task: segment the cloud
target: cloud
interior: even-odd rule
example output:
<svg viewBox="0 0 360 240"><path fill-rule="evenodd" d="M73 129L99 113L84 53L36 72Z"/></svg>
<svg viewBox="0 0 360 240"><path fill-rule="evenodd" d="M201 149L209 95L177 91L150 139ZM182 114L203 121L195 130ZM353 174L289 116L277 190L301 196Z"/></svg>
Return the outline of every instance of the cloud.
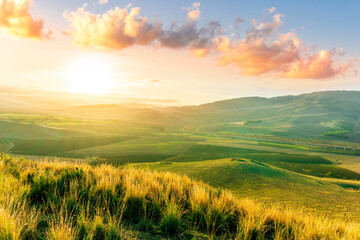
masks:
<svg viewBox="0 0 360 240"><path fill-rule="evenodd" d="M299 54L301 41L295 37L293 33L283 34L279 36L276 40L271 40L273 33L283 24L280 15L275 15L272 21L263 23L253 26L253 28L247 31L245 38L233 41L226 37L218 38L216 51L221 54L219 61L220 65L233 64L240 68L243 75L247 75L254 76L275 71L281 71L285 65L291 63L297 59Z"/></svg>
<svg viewBox="0 0 360 240"><path fill-rule="evenodd" d="M201 12L199 9L200 3L195 2L190 7L186 8L187 12L186 18L184 23L180 26L178 26L176 21L173 22L168 30L163 30L161 35L158 40L161 47L165 47L175 49L183 48L187 48L191 50L196 56L201 57L207 55L211 50L214 44L214 37L220 34L222 30L222 27L219 22L214 21L208 22L204 27L198 28L198 20L200 17Z"/></svg>
<svg viewBox="0 0 360 240"><path fill-rule="evenodd" d="M336 54L336 52L332 52L325 50L321 50L320 52L313 55L307 59L301 58L293 63L293 64L289 66L289 69L283 73L283 77L290 78L307 78L322 79L331 78L337 75L342 75L346 73L349 68L349 64L345 64L338 66L334 66L334 62L333 58Z"/></svg>
<svg viewBox="0 0 360 240"><path fill-rule="evenodd" d="M281 14L276 14L270 20L259 22L253 21L253 27L246 31L245 38L233 40L223 36L217 39L217 43L216 52L220 55L219 60L219 65L234 65L238 67L243 75L253 76L257 76L265 74L273 74L276 76L285 78L320 79L332 78L338 75L345 74L349 68L349 64L337 65L334 60L335 55L343 55L342 51L336 51L332 52L324 50L314 53L310 52L309 48L302 46L302 41L296 36L295 32L281 33L279 30L283 23ZM269 9L270 13L276 10Z"/></svg>
<svg viewBox="0 0 360 240"><path fill-rule="evenodd" d="M236 30L240 30L239 29L240 24L244 23L244 21L242 17L237 17L234 22L234 27Z"/></svg>
<svg viewBox="0 0 360 240"><path fill-rule="evenodd" d="M196 27L201 13L199 9L201 3L193 3L190 8L186 8L187 12L185 22L179 26L175 20L168 29L163 28L163 24L158 21L151 21L144 17L140 17L140 7L131 8L129 7L122 9L118 7L101 15L94 14L85 10L86 5L72 12L66 11L63 15L72 26L72 30L64 32L68 35L72 36L75 40L75 44L88 48L109 49L116 49L120 50L126 48L136 45L145 45L164 48L181 49L189 49L197 56L204 56L209 52L214 42L214 38L221 30L221 25L217 22L213 21L200 28Z"/></svg>
<svg viewBox="0 0 360 240"><path fill-rule="evenodd" d="M186 9L188 11L187 16L188 20L189 19L197 20L200 16L201 12L199 8L200 8L200 2L195 2L189 7L183 9Z"/></svg>
<svg viewBox="0 0 360 240"><path fill-rule="evenodd" d="M44 33L44 22L42 18L34 19L31 14L29 10L32 4L32 0L0 0L0 27L7 33L20 38L25 38L42 39L49 38L51 31Z"/></svg>
<svg viewBox="0 0 360 240"><path fill-rule="evenodd" d="M98 4L101 5L109 3L108 2L108 0L99 0Z"/></svg>
<svg viewBox="0 0 360 240"><path fill-rule="evenodd" d="M93 14L85 10L86 5L72 12L64 12L64 17L71 23L73 30L65 33L75 38L75 43L85 47L107 49L122 49L136 45L149 45L157 38L161 30L161 23L150 23L147 18L138 16L140 13L140 8L137 7L129 9L128 8L122 9L117 7L114 9L109 11L102 15Z"/></svg>
<svg viewBox="0 0 360 240"><path fill-rule="evenodd" d="M268 11L270 14L275 12L277 9L274 7L272 7L268 9Z"/></svg>
<svg viewBox="0 0 360 240"><path fill-rule="evenodd" d="M180 26L177 25L177 21L173 20L172 24L168 30L164 30L159 38L162 47L177 48L182 48L187 47L191 44L196 41L200 38L200 32L197 28L197 20L199 19L201 12L199 9L201 3L194 3L191 7L185 8L188 12L184 24Z"/></svg>
<svg viewBox="0 0 360 240"><path fill-rule="evenodd" d="M186 8L187 12L185 20L183 24L179 26L177 25L177 21L174 20L169 29L163 30L158 40L160 46L163 47L175 49L189 49L195 56L199 57L203 57L210 53L215 43L215 37L219 35L223 30L223 28L219 22L215 21L211 21L206 24L202 27L198 27L198 21L201 15L200 6L200 2L194 2L190 7Z"/></svg>

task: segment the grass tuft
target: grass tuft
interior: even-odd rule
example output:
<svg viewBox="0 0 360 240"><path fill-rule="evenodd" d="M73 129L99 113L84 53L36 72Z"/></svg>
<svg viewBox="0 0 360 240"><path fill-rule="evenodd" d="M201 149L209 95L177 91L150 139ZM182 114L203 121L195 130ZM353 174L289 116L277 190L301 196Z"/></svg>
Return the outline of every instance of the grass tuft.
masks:
<svg viewBox="0 0 360 240"><path fill-rule="evenodd" d="M160 223L160 228L164 233L169 235L172 236L177 235L182 233L183 229L183 223L181 217L182 217L182 213L178 206L177 207L176 203L173 202L168 204L166 211L164 213Z"/></svg>

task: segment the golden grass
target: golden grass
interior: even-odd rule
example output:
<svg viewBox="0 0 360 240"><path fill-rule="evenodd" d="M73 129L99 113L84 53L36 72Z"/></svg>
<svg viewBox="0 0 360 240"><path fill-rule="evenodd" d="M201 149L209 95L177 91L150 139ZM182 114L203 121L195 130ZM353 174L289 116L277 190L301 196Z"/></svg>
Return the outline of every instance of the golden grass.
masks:
<svg viewBox="0 0 360 240"><path fill-rule="evenodd" d="M171 238L190 239L195 236L200 239L292 239L296 240L311 239L360 239L360 225L354 222L329 219L321 215L311 215L298 211L262 206L248 199L238 199L228 191L214 188L202 182L192 180L186 176L144 170L122 169L106 165L94 167L88 165L60 162L38 162L4 156L0 156L0 239L130 239L134 237L130 229L140 232L147 232L146 238L151 236L155 239L163 237Z"/></svg>

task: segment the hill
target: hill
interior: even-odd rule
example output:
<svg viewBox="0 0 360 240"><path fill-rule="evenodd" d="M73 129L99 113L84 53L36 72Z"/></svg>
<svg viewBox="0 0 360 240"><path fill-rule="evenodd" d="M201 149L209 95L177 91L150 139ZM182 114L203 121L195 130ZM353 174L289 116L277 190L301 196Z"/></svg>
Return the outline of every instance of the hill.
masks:
<svg viewBox="0 0 360 240"><path fill-rule="evenodd" d="M360 141L359 127L360 107L360 92L354 91L328 91L324 92L317 92L295 96L287 96L268 98L254 97L242 98L220 101L203 105L179 108L175 108L178 115L200 128L200 130L205 131L226 134L241 134L264 135L270 135L282 137L316 139L338 139L354 141Z"/></svg>
<svg viewBox="0 0 360 240"><path fill-rule="evenodd" d="M249 97L226 100L195 106L173 107L163 107L136 105L104 105L82 106L67 109L61 113L73 117L99 118L115 119L179 129L195 129L199 132L207 132L219 134L237 134L261 136L272 136L286 138L290 138L343 141L360 141L360 130L359 126L360 110L360 91L324 91L298 95L267 98L259 97Z"/></svg>
<svg viewBox="0 0 360 240"><path fill-rule="evenodd" d="M194 181L185 176L140 170L116 168L105 165L94 167L84 164L72 164L61 162L35 162L2 155L0 159L0 174L2 180L0 186L0 239L7 239L140 239L283 239L359 239L360 227L358 223L345 222L341 220L327 219L323 217L289 210L262 206L247 199L238 199L226 190L213 188L201 182Z"/></svg>

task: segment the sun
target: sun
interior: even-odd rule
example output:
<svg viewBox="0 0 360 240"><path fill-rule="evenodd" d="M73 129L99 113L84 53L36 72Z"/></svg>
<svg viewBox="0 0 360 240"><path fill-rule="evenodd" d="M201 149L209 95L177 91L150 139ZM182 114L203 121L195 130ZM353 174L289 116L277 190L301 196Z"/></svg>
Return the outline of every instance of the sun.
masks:
<svg viewBox="0 0 360 240"><path fill-rule="evenodd" d="M103 94L107 92L111 89L113 80L112 72L108 64L104 61L100 59L92 58L87 58L75 61L70 67L67 75L69 91L74 93L91 94Z"/></svg>

